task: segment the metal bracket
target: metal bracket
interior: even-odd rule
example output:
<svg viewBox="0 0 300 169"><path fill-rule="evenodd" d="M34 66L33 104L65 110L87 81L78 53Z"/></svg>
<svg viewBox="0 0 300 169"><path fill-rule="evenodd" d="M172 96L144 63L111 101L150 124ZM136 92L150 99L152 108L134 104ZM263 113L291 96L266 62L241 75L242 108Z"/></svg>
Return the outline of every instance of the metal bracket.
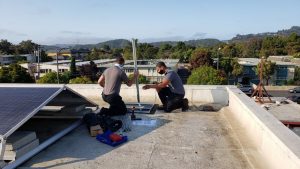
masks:
<svg viewBox="0 0 300 169"><path fill-rule="evenodd" d="M2 137L0 139L0 160L3 160L5 149L6 140Z"/></svg>

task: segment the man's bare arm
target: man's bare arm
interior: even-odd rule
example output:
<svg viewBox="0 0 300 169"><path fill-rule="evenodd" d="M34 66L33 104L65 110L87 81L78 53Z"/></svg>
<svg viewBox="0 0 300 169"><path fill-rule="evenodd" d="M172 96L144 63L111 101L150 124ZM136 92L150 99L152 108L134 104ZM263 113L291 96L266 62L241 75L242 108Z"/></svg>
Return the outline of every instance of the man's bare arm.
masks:
<svg viewBox="0 0 300 169"><path fill-rule="evenodd" d="M144 86L143 87L144 90L152 88L159 89L157 90L167 87L170 81L166 79L163 79L161 83L157 84L146 85Z"/></svg>
<svg viewBox="0 0 300 169"><path fill-rule="evenodd" d="M98 84L102 87L104 87L105 83L105 79L104 75L101 75L98 81Z"/></svg>

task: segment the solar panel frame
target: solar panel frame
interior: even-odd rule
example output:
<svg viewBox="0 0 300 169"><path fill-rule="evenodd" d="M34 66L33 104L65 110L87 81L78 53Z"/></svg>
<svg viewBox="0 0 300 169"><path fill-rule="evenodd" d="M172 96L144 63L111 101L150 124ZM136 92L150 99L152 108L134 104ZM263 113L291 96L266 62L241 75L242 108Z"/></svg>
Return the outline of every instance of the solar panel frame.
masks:
<svg viewBox="0 0 300 169"><path fill-rule="evenodd" d="M48 87L50 86L44 87L33 86L19 87L14 86L10 87L4 87L0 86L0 137L6 138L19 128L22 125L33 116L44 106L60 93L65 87L64 86Z"/></svg>

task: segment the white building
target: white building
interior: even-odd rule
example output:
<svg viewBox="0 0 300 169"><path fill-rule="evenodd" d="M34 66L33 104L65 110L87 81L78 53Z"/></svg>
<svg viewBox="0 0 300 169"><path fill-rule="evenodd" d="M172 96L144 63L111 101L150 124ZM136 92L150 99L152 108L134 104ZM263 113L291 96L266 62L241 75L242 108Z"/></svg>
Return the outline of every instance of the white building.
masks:
<svg viewBox="0 0 300 169"><path fill-rule="evenodd" d="M156 63L161 60L138 60L137 62L139 73L145 76L151 82L157 81L161 81L161 80L163 76L157 73L156 70ZM40 77L44 76L46 73L53 72L57 72L57 62L55 61L50 61L52 62L48 62L40 63L39 65L36 63L26 63L20 64L20 65L28 70L28 72L36 77L38 76L38 72L40 72ZM107 68L111 67L115 64L115 60L113 59L102 59L100 60L93 60L93 61L97 66L100 72L102 72ZM60 73L67 72L65 71L70 71L70 67L71 61L69 60L59 60L58 63L58 68ZM124 67L124 70L128 76L134 72L134 61L132 60L126 60ZM168 68L177 71L177 67L179 60L177 59L165 59L167 60L163 60ZM76 64L77 69L81 66L90 64L90 61L77 61Z"/></svg>
<svg viewBox="0 0 300 169"><path fill-rule="evenodd" d="M295 63L283 61L277 57L272 57L267 59L269 60L276 63L276 67L274 75L271 77L270 84L281 85L285 83L289 80L294 79L295 69L296 64ZM243 66L244 72L243 70L243 75L239 78L239 82L245 81L257 84L259 81L258 77L255 72L254 69L259 63L261 59L255 58L239 58L238 60L239 64Z"/></svg>
<svg viewBox="0 0 300 169"><path fill-rule="evenodd" d="M15 56L13 55L0 55L0 65L8 65L14 63L15 63Z"/></svg>

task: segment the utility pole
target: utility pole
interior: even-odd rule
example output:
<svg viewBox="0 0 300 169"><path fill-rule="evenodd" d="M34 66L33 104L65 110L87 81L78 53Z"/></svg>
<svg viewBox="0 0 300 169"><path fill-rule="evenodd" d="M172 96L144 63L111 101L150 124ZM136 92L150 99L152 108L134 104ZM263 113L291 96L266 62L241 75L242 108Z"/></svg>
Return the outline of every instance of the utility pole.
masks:
<svg viewBox="0 0 300 169"><path fill-rule="evenodd" d="M221 47L218 48L217 57L217 70L219 70L219 64L220 56L219 52L221 49Z"/></svg>
<svg viewBox="0 0 300 169"><path fill-rule="evenodd" d="M58 84L60 84L59 75L59 69L58 60L58 56L62 50L66 49L67 48L62 48L58 50L57 49L56 56L56 68L57 72L56 70L57 76L57 80Z"/></svg>
<svg viewBox="0 0 300 169"><path fill-rule="evenodd" d="M41 49L39 45L38 48L38 55L37 53L38 59L37 72L38 73L37 77L39 80L40 76L40 61L41 53Z"/></svg>
<svg viewBox="0 0 300 169"><path fill-rule="evenodd" d="M59 80L59 71L58 60L58 56L60 52L60 49L56 54L56 68L57 72L56 70L57 75L57 79L58 85L60 83Z"/></svg>

